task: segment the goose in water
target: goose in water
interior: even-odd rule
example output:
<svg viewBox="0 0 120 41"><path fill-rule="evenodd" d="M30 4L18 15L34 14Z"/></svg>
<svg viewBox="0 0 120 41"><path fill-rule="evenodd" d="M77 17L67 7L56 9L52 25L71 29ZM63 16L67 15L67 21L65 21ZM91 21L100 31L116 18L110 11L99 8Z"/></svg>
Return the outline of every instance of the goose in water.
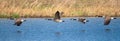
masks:
<svg viewBox="0 0 120 41"><path fill-rule="evenodd" d="M106 16L104 19L104 25L109 25L111 21L111 19L117 19L113 17Z"/></svg>
<svg viewBox="0 0 120 41"><path fill-rule="evenodd" d="M15 20L15 24L13 24L19 26L25 21L27 21L20 18L19 18Z"/></svg>
<svg viewBox="0 0 120 41"><path fill-rule="evenodd" d="M89 21L84 18L80 18L77 20L85 24L85 23Z"/></svg>
<svg viewBox="0 0 120 41"><path fill-rule="evenodd" d="M55 14L54 21L57 22L63 22L65 21L61 20L61 16L63 13L64 12L60 13L58 10Z"/></svg>

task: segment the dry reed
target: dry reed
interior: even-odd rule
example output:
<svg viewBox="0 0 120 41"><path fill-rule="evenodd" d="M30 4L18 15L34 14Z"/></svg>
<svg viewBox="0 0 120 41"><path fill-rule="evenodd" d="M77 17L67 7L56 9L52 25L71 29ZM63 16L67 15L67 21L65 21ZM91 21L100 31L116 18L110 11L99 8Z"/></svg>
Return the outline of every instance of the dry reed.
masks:
<svg viewBox="0 0 120 41"><path fill-rule="evenodd" d="M120 5L120 0L0 0L0 17L8 17L13 16L28 17L53 17L54 14L57 10L65 13L63 15L64 17L68 17L73 16L71 17L78 16L90 16L101 15L116 16L120 16L120 7L119 9Z"/></svg>

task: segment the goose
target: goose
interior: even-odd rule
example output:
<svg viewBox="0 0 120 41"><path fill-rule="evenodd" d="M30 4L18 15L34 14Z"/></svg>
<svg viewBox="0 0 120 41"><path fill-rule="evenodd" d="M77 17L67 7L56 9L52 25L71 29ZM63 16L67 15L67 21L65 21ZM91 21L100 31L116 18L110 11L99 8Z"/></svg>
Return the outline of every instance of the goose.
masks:
<svg viewBox="0 0 120 41"><path fill-rule="evenodd" d="M104 25L109 25L111 21L111 19L117 19L114 17L106 16L104 19Z"/></svg>
<svg viewBox="0 0 120 41"><path fill-rule="evenodd" d="M15 21L14 25L20 26L24 21L27 21L20 18L17 18Z"/></svg>
<svg viewBox="0 0 120 41"><path fill-rule="evenodd" d="M63 22L65 21L61 20L61 16L63 13L64 12L60 13L58 10L55 14L54 21L57 22Z"/></svg>
<svg viewBox="0 0 120 41"><path fill-rule="evenodd" d="M85 23L89 21L84 18L80 18L77 20L85 24Z"/></svg>

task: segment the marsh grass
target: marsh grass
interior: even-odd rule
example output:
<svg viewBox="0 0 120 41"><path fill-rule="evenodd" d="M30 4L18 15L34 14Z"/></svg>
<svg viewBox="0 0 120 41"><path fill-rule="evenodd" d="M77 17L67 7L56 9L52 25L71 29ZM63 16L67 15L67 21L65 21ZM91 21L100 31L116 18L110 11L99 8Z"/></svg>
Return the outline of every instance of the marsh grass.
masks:
<svg viewBox="0 0 120 41"><path fill-rule="evenodd" d="M18 13L12 13L11 17L14 18L19 18L20 17Z"/></svg>
<svg viewBox="0 0 120 41"><path fill-rule="evenodd" d="M6 18L9 17L5 14L0 14L0 18Z"/></svg>
<svg viewBox="0 0 120 41"><path fill-rule="evenodd" d="M0 17L9 17L11 16L16 18L21 17L54 17L54 15L57 10L61 12L64 12L63 16L66 17L73 16L71 17L78 16L90 16L101 15L116 16L120 16L120 0L0 0Z"/></svg>

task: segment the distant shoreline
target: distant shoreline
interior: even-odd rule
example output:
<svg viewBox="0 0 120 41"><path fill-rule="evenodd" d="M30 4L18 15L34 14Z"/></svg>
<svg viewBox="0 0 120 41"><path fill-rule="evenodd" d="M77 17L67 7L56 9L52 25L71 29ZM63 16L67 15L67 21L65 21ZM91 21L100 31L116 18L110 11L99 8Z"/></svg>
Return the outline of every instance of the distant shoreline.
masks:
<svg viewBox="0 0 120 41"><path fill-rule="evenodd" d="M94 16L68 16L66 17L60 17L63 18L69 18L72 17L70 18L75 17L96 17ZM53 17L47 17L49 16L45 17L44 16L42 17L17 17L20 18L55 18ZM9 17L0 17L1 18L11 18ZM113 17L120 17L120 16L110 16Z"/></svg>

